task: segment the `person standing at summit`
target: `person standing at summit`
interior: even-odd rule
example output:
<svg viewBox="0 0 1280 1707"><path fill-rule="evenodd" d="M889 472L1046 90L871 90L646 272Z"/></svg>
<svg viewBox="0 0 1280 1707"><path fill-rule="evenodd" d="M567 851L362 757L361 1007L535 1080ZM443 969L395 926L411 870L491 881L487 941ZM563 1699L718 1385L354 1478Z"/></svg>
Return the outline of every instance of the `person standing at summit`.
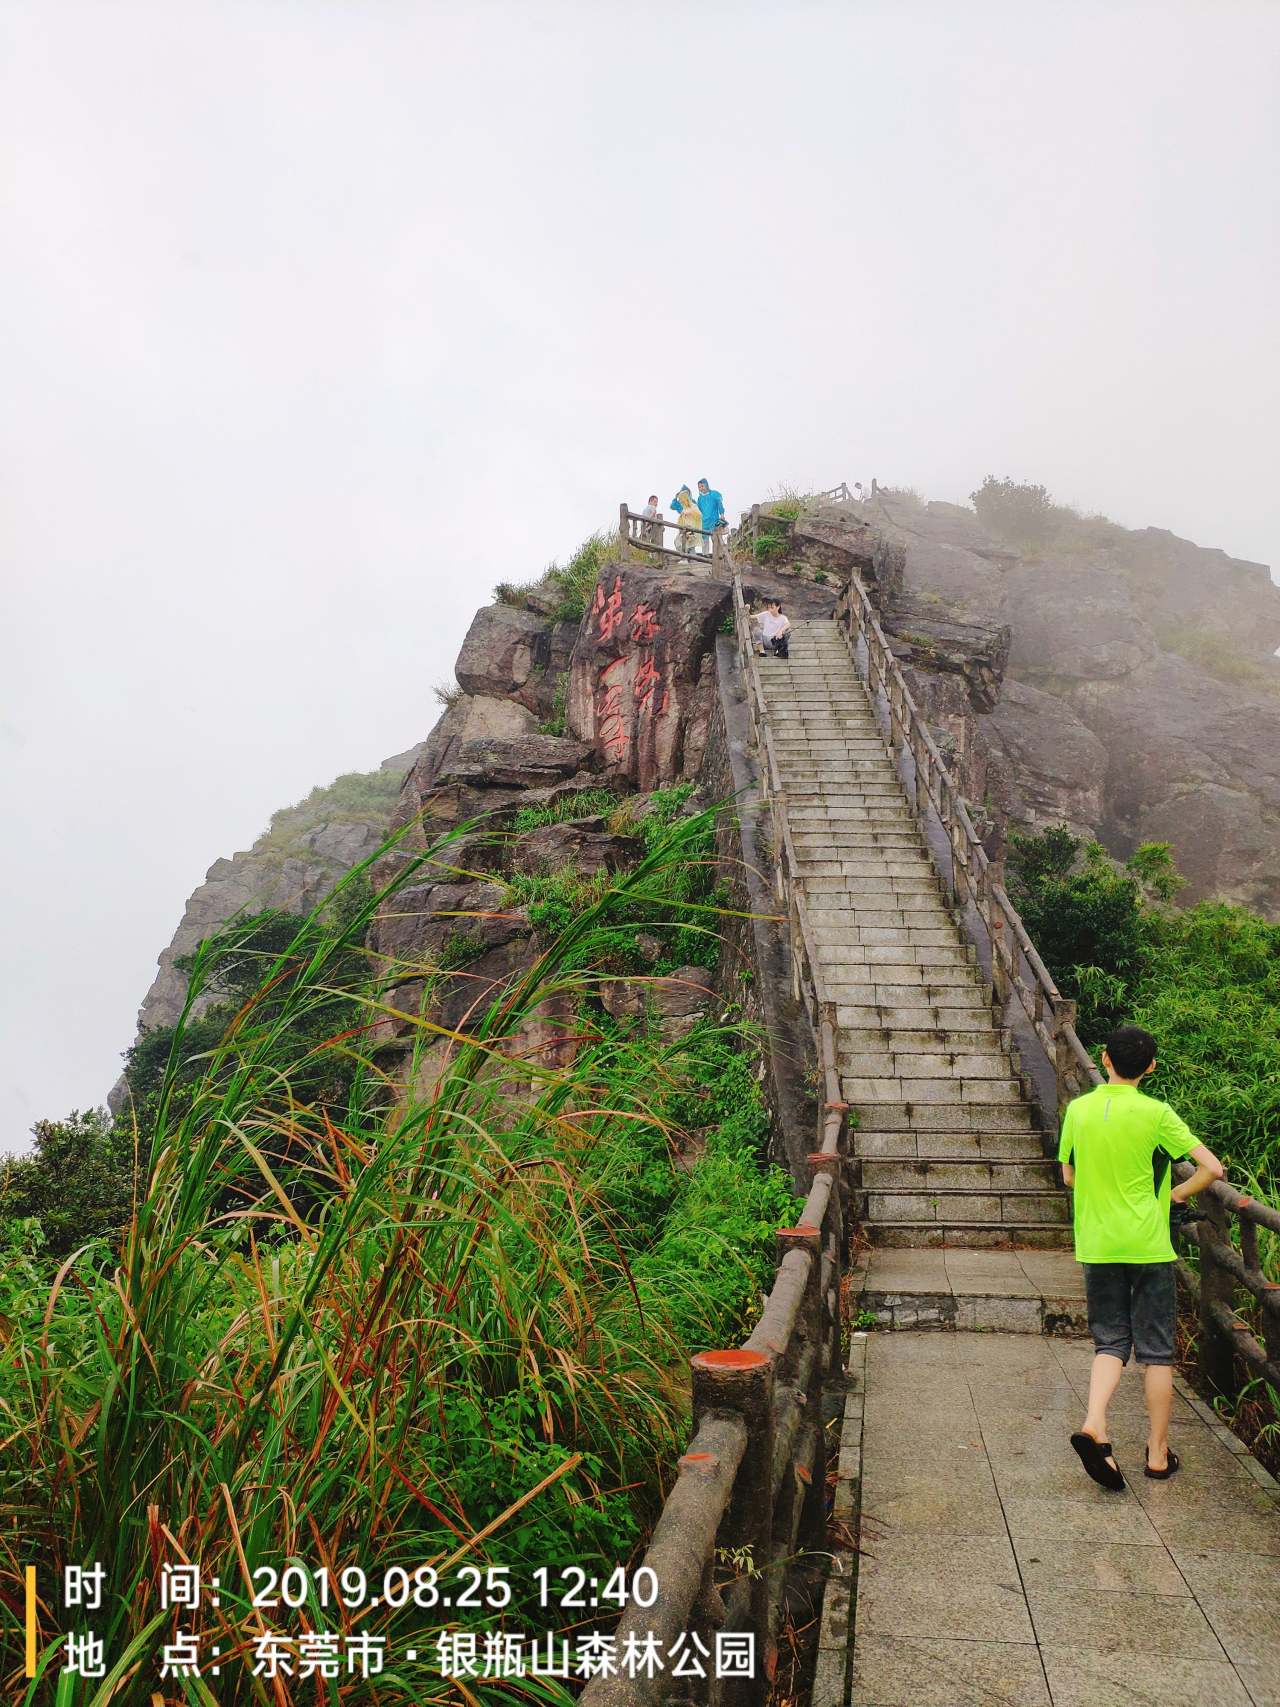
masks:
<svg viewBox="0 0 1280 1707"><path fill-rule="evenodd" d="M721 492L710 488L707 478L701 478L698 483L697 505L702 519L702 526L704 534L709 537L713 531L722 526L725 520L725 512Z"/></svg>

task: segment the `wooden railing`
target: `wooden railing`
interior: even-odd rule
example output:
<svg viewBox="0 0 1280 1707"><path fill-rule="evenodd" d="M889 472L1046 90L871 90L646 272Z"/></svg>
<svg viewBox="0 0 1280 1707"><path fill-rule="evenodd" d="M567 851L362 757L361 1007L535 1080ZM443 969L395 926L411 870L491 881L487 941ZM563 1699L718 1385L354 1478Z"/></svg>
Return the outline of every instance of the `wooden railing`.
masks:
<svg viewBox="0 0 1280 1707"><path fill-rule="evenodd" d="M583 1692L588 1707L641 1707L669 1696L737 1707L763 1702L769 1694L781 1618L784 1567L798 1551L821 1551L825 1544L827 1463L822 1411L822 1387L841 1370L841 1289L846 1241L848 1131L837 1063L834 1007L821 987L781 797L740 585L734 581L735 623L780 855L779 891L791 925L794 980L813 1024L822 1090L816 1149L807 1156L811 1182L798 1222L777 1232L777 1271L758 1323L740 1348L705 1351L691 1359L694 1433L641 1564L652 1571L658 1594L652 1605L627 1603L615 1634L619 1653L630 1637L668 1653L676 1637L697 1638L711 1658L700 1662L709 1676L673 1678L667 1674L596 1677ZM749 1637L754 1651L750 1676L715 1676L716 1637Z"/></svg>
<svg viewBox="0 0 1280 1707"><path fill-rule="evenodd" d="M674 558L686 562L708 562L719 572L727 567L726 529L722 527L708 531L669 522L661 515L656 518L632 511L624 501L619 508L619 547L624 559L633 549L649 554ZM676 542L669 547L664 541L669 530Z"/></svg>
<svg viewBox="0 0 1280 1707"><path fill-rule="evenodd" d="M931 807L949 847L950 860L936 862L954 907L975 913L990 944L993 1016L1003 1029L1012 997L1017 1000L1053 1071L1059 1116L1070 1098L1101 1082L1101 1074L1075 1032L1076 1004L1061 994L1030 939L1021 918L1005 891L1001 864L987 855L950 771L912 697L865 587L855 574L836 613L922 831ZM1202 1378L1211 1389L1230 1395L1238 1387L1235 1359L1280 1391L1280 1285L1265 1278L1259 1259L1258 1231L1280 1234L1280 1213L1221 1180L1196 1200L1203 1218L1182 1225L1181 1236L1200 1248L1199 1275L1182 1260L1179 1273L1197 1304L1200 1326L1198 1354ZM1237 1288L1247 1293L1263 1338L1235 1310ZM1191 1169L1180 1163L1178 1177L1187 1177Z"/></svg>

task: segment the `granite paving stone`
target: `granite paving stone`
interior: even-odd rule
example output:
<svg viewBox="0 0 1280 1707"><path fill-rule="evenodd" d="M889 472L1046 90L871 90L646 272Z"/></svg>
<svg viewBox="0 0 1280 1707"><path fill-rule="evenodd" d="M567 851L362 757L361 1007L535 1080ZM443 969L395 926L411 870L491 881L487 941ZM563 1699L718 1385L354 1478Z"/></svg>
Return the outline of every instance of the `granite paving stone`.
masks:
<svg viewBox="0 0 1280 1707"><path fill-rule="evenodd" d="M1181 1390L1175 1402L1174 1438L1185 1468L1167 1484L1142 1479L1141 1377L1126 1374L1112 1432L1131 1484L1119 1495L1099 1488L1083 1475L1067 1436L1080 1423L1091 1350L1036 1334L873 1332L862 1341L863 1495L849 1707L1082 1707L1280 1707L1280 1491ZM970 1259L955 1263L952 1273L965 1285L1004 1266Z"/></svg>

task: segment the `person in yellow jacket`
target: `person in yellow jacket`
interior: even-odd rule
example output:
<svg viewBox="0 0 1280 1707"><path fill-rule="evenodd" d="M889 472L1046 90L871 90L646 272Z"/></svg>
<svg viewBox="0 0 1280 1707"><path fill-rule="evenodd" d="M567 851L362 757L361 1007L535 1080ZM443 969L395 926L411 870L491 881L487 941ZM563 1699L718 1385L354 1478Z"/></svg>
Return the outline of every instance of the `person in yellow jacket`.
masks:
<svg viewBox="0 0 1280 1707"><path fill-rule="evenodd" d="M703 550L702 539L702 515L687 483L679 489L670 507L677 511L679 528L689 531L690 537L681 541L682 549L689 555L701 555Z"/></svg>

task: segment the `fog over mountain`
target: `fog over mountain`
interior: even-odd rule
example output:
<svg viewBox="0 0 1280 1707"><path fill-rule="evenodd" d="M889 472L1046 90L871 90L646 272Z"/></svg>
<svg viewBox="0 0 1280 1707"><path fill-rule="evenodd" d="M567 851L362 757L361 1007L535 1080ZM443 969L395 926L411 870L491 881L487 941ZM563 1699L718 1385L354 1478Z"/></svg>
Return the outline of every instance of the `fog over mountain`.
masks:
<svg viewBox="0 0 1280 1707"><path fill-rule="evenodd" d="M0 733L6 819L0 1147L20 1147L32 1120L104 1099L164 944L211 863L253 843L277 808L424 739L470 618L497 581L528 578L633 501L709 474L733 513L772 487L879 478L962 503L988 472L1045 482L1056 499L1274 566L1280 559L1274 437L1280 373L1271 326L1279 244L1274 186L1280 9L1265 5L713 4L698 7L256 1L17 0L0 14L0 232L0 454L4 459Z"/></svg>

